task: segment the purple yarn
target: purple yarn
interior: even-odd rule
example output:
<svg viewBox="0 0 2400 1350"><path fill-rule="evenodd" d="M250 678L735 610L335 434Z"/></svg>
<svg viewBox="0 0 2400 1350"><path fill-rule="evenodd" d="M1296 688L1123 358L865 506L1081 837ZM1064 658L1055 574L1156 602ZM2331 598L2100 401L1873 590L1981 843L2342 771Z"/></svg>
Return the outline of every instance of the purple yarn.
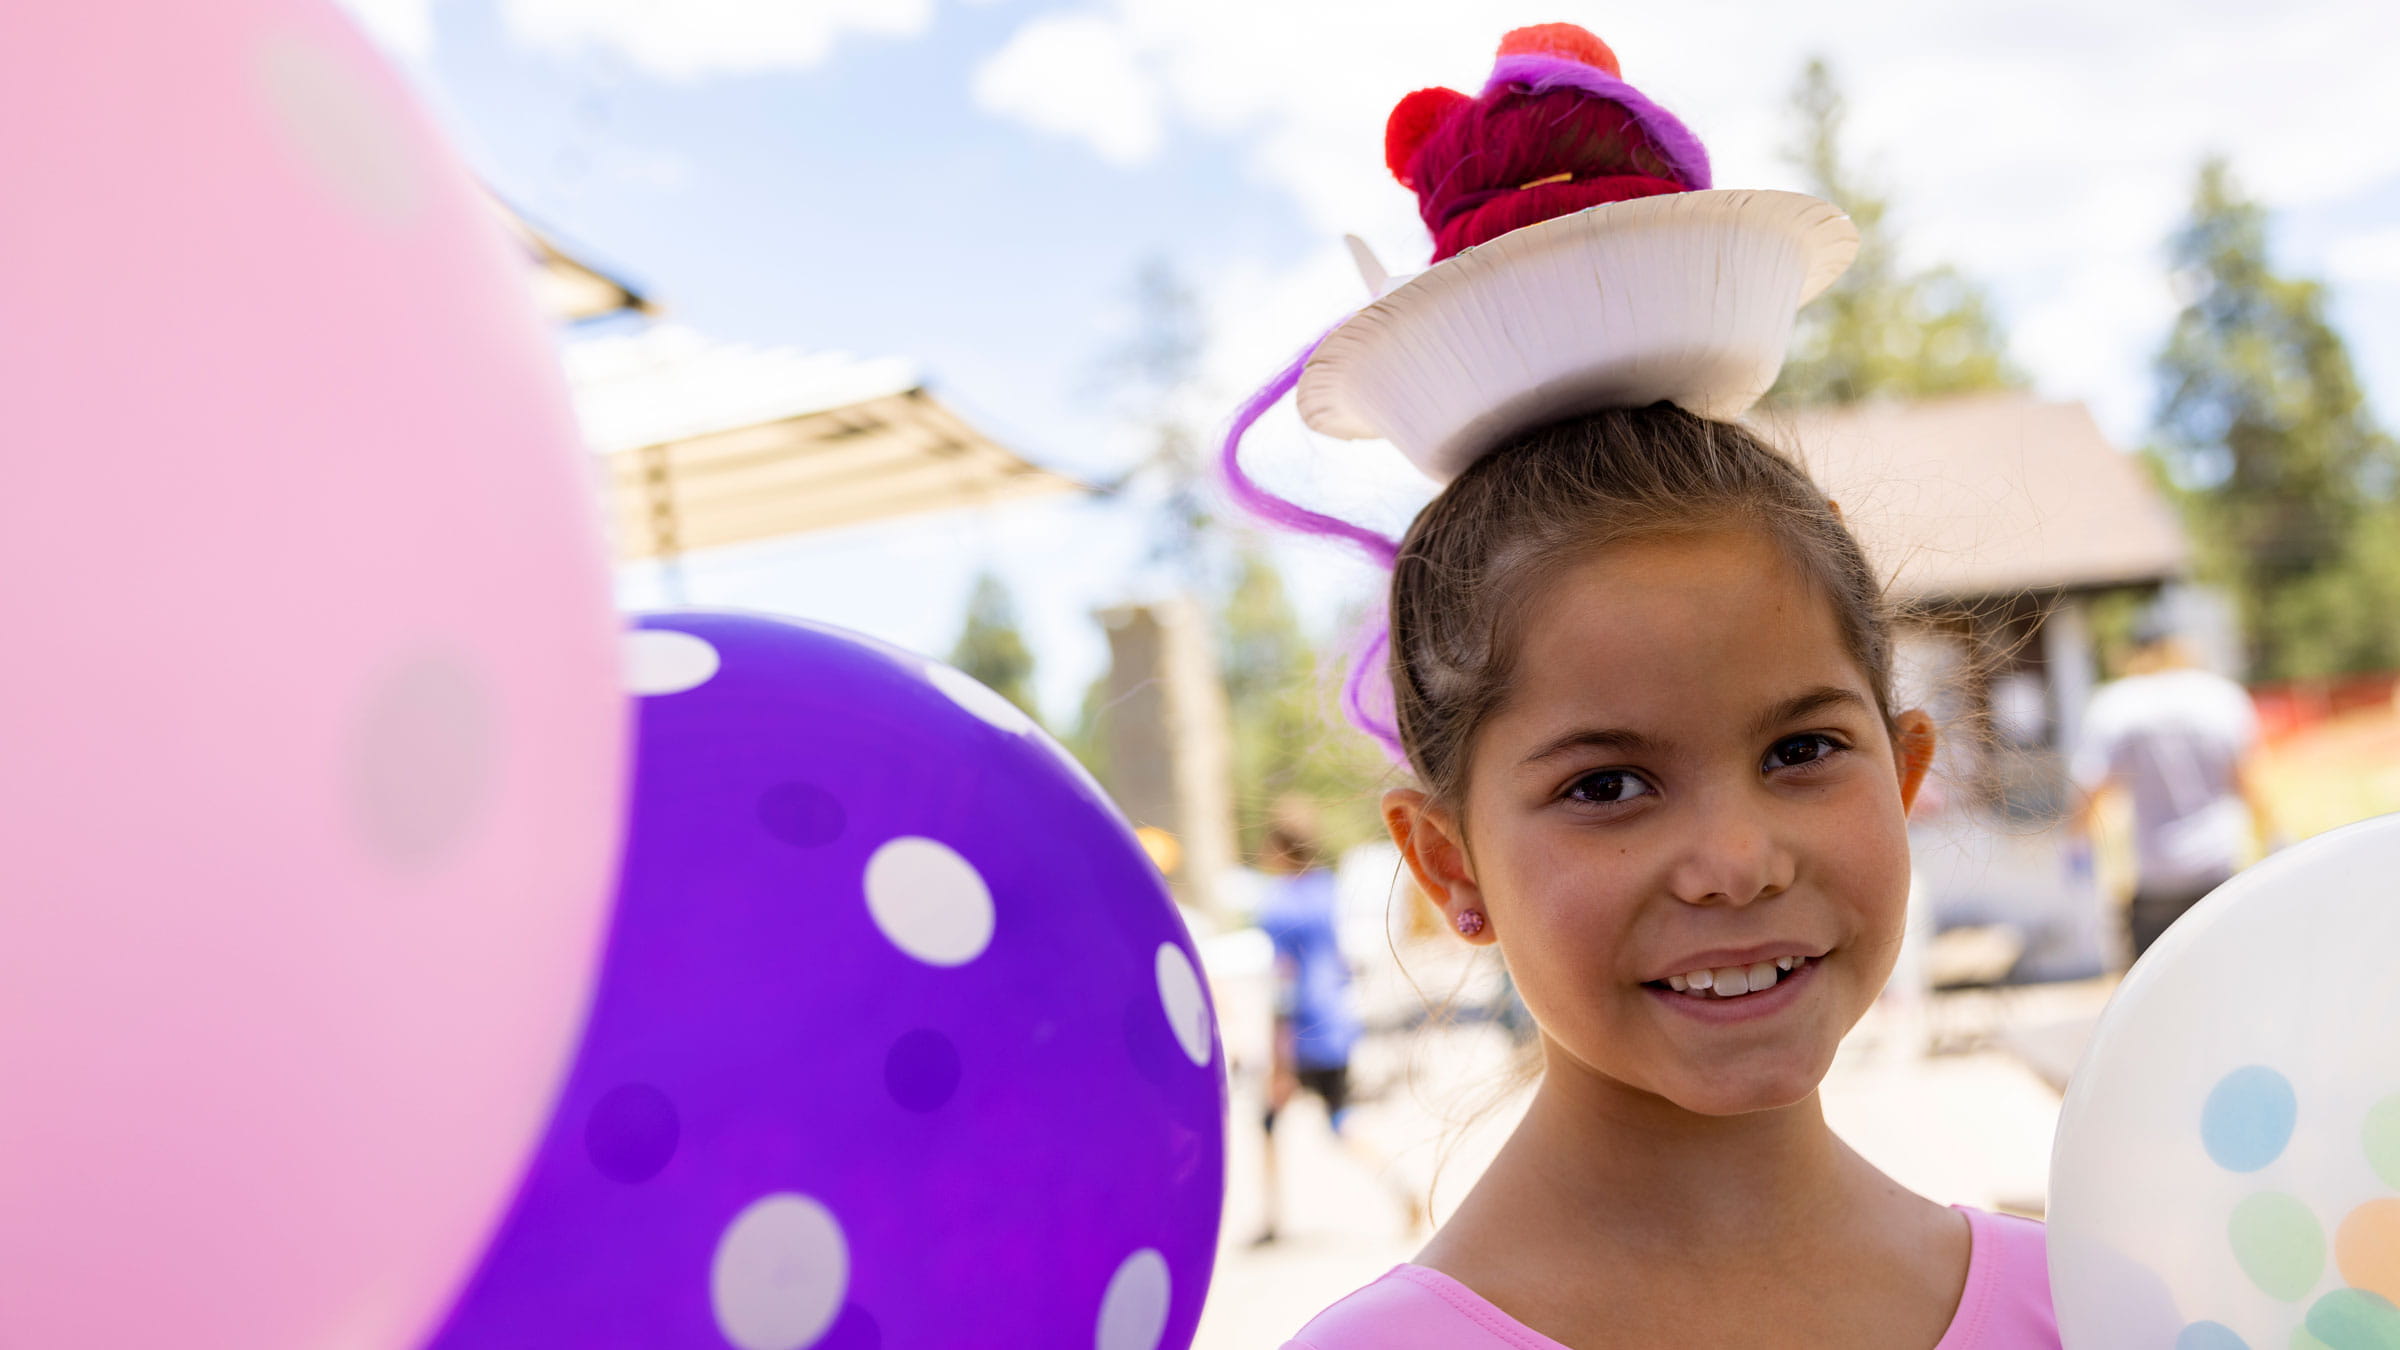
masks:
<svg viewBox="0 0 2400 1350"><path fill-rule="evenodd" d="M1539 93L1559 88L1573 88L1616 103L1633 116L1683 182L1692 189L1708 189L1712 184L1710 163L1702 142L1672 114L1655 104L1630 85L1599 68L1583 62L1540 54L1513 54L1500 57L1482 93L1487 98L1511 85L1523 85L1528 92Z"/></svg>
<svg viewBox="0 0 2400 1350"><path fill-rule="evenodd" d="M1390 640L1389 615L1379 610L1361 631L1343 693L1342 706L1350 720L1380 745L1392 762L1406 766L1407 752L1398 734L1387 660Z"/></svg>
<svg viewBox="0 0 2400 1350"><path fill-rule="evenodd" d="M1358 546L1377 566L1389 571L1397 561L1398 541L1361 526L1307 508L1266 490L1248 475L1238 460L1242 438L1266 411L1296 387L1307 362L1325 338L1321 335L1238 408L1224 440L1220 463L1230 494L1239 505L1262 519L1299 532L1344 539ZM1375 700L1380 689L1384 705L1389 705L1389 685L1382 683L1385 653L1388 648L1388 620L1379 615L1367 632L1346 681L1342 700L1345 713L1398 763L1407 759L1391 715L1376 716Z"/></svg>
<svg viewBox="0 0 2400 1350"><path fill-rule="evenodd" d="M1324 339L1322 335L1238 409L1222 445L1221 464L1230 492L1237 502L1255 515L1292 530L1345 539L1362 548L1380 567L1392 568L1398 552L1397 541L1360 526L1309 509L1267 491L1248 475L1238 460L1241 439L1264 412L1295 388L1306 363Z"/></svg>

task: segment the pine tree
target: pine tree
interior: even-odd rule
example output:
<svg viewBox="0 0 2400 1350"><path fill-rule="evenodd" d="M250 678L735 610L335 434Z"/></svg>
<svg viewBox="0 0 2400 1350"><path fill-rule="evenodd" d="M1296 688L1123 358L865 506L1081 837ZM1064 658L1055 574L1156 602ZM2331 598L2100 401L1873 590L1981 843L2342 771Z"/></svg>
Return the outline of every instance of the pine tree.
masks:
<svg viewBox="0 0 2400 1350"><path fill-rule="evenodd" d="M1111 490L1145 481L1162 495L1149 562L1165 568L1177 583L1194 592L1206 592L1214 575L1211 555L1210 468L1195 406L1207 336L1197 296L1169 260L1154 257L1137 269L1130 292L1136 323L1133 337L1104 361L1101 372L1119 416L1149 444L1149 450Z"/></svg>
<svg viewBox="0 0 2400 1350"><path fill-rule="evenodd" d="M949 658L950 663L996 691L1040 722L1040 712L1031 687L1036 662L1022 635L1013 596L1002 577L988 569L976 576L962 630Z"/></svg>
<svg viewBox="0 0 2400 1350"><path fill-rule="evenodd" d="M1800 314L1792 350L1771 397L1786 404L1846 404L1874 398L1919 398L2018 387L2024 379L2006 360L2004 339L1984 292L1948 266L1904 271L1887 220L1890 203L1845 160L1842 143L1847 107L1825 60L1811 59L1792 98L1802 132L1788 156L1804 172L1811 191L1845 209L1860 231L1860 249L1850 269Z"/></svg>
<svg viewBox="0 0 2400 1350"><path fill-rule="evenodd" d="M2266 212L2242 193L2223 159L2212 159L2201 167L2190 216L2169 242L2174 276L2185 304L2157 361L2160 394L2153 453L2194 537L2202 578L2227 587L2237 597L2255 679L2303 678L2391 668L2400 662L2400 510L2394 503L2400 452L2373 419L2343 340L2326 317L2326 289L2316 281L2282 276L2271 265Z"/></svg>
<svg viewBox="0 0 2400 1350"><path fill-rule="evenodd" d="M1388 770L1377 748L1339 716L1331 666L1323 662L1295 615L1279 573L1263 554L1246 550L1236 561L1236 578L1221 617L1222 667L1232 719L1236 818L1245 852L1256 857L1268 816L1279 798L1289 795L1306 799L1318 808L1327 846L1336 850L1382 834L1377 792Z"/></svg>

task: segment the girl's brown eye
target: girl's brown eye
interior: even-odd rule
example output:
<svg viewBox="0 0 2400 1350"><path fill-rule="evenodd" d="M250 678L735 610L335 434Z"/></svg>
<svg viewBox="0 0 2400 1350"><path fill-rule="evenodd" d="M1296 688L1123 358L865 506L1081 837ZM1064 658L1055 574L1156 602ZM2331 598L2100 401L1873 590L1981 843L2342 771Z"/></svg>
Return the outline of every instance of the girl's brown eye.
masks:
<svg viewBox="0 0 2400 1350"><path fill-rule="evenodd" d="M1609 769L1586 774L1569 785L1566 796L1573 800L1593 804L1617 804L1650 794L1654 791L1647 782L1629 770Z"/></svg>
<svg viewBox="0 0 2400 1350"><path fill-rule="evenodd" d="M1822 733L1809 733L1780 740L1769 750L1764 767L1768 770L1799 767L1822 761L1847 748L1832 736Z"/></svg>

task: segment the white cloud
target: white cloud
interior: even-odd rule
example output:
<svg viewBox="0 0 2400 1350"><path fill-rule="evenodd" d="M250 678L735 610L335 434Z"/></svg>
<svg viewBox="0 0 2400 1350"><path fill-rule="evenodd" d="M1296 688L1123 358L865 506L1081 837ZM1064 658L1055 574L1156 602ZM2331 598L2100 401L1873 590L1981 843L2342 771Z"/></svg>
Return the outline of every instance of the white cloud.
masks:
<svg viewBox="0 0 2400 1350"><path fill-rule="evenodd" d="M405 61L422 62L430 57L434 39L434 27L431 12L432 0L341 0L342 4L380 46L393 56Z"/></svg>
<svg viewBox="0 0 2400 1350"><path fill-rule="evenodd" d="M1163 138L1163 92L1158 79L1147 70L1124 25L1094 15L1045 15L1028 22L975 73L972 92L979 107L1047 132L1083 141L1105 160L1122 165L1140 164L1158 152Z"/></svg>
<svg viewBox="0 0 2400 1350"><path fill-rule="evenodd" d="M2327 251L2328 270L2337 282L2352 284L2400 284L2400 227L2389 227L2351 235L2336 241Z"/></svg>
<svg viewBox="0 0 2400 1350"><path fill-rule="evenodd" d="M1778 156L1791 128L1784 101L1807 55L1831 57L1852 101L1851 145L1894 193L1911 254L1953 262L1994 287L2016 319L2015 352L2050 392L2095 398L2115 433L2131 437L2147 405L2148 357L2166 313L2158 287L2163 236L2184 208L2198 159L2216 149L2232 155L2240 178L2273 208L2307 207L2400 172L2400 138L2372 133L2400 123L2400 88L2389 79L2389 52L2400 45L2400 9L2352 0L2293 0L2267 7L2236 0L1980 0L1931 7L1908 0L1847 0L1812 7L1715 0L1641 7L1533 0L1467 6L1448 0L1103 0L1074 20L1092 46L1110 51L1112 80L1131 70L1149 90L984 105L1127 158L1158 139L1123 132L1124 108L1164 109L1165 120L1236 139L1258 177L1288 192L1327 241L1355 230L1400 268L1420 264L1427 244L1409 199L1381 166L1382 120L1401 93L1432 83L1477 88L1498 35L1513 25L1562 19L1583 23L1615 46L1632 81L1695 128L1710 145L1720 185L1792 186L1794 175ZM2400 244L2357 242L2335 268L2388 276ZM1261 371L1317 325L1305 323L1236 359ZM1319 295L1335 304L1314 261L1267 292ZM1063 86L1075 72L1055 65L1048 77Z"/></svg>
<svg viewBox="0 0 2400 1350"><path fill-rule="evenodd" d="M539 45L569 49L591 46L613 49L639 67L666 79L689 80L712 75L741 75L815 66L828 56L837 37L849 31L901 38L923 32L932 19L933 0L673 0L502 0L508 26L522 39Z"/></svg>

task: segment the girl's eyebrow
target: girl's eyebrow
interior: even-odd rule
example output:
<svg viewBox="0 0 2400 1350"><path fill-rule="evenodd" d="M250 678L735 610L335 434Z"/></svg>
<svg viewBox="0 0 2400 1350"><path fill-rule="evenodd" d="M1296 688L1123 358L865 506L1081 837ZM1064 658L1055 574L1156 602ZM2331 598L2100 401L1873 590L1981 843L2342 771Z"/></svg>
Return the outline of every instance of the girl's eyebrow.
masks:
<svg viewBox="0 0 2400 1350"><path fill-rule="evenodd" d="M1631 756L1654 755L1662 753L1666 747L1663 743L1642 733L1628 729L1595 729L1575 730L1546 743L1520 761L1520 767L1530 766L1569 750L1587 748L1600 748Z"/></svg>
<svg viewBox="0 0 2400 1350"><path fill-rule="evenodd" d="M1579 749L1602 749L1629 756L1660 755L1668 749L1665 743L1641 732L1622 728L1589 728L1573 730L1542 745L1521 760L1519 767L1529 767L1567 751ZM1752 735L1761 736L1786 725L1833 710L1864 711L1868 704L1856 692L1833 686L1823 686L1783 699L1766 710L1753 724Z"/></svg>
<svg viewBox="0 0 2400 1350"><path fill-rule="evenodd" d="M1865 711L1867 702L1854 691L1832 686L1823 686L1786 699L1767 709L1752 725L1753 735L1764 735L1782 726L1834 710Z"/></svg>

